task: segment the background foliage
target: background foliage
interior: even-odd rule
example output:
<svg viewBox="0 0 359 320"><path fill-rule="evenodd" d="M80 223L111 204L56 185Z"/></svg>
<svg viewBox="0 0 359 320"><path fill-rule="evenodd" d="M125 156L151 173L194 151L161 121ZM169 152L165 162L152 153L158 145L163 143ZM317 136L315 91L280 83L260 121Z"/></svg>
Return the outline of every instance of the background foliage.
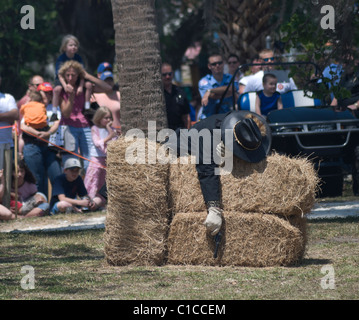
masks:
<svg viewBox="0 0 359 320"><path fill-rule="evenodd" d="M269 35L271 39L271 45L278 54L290 54L295 50L301 54L296 59L316 62L321 70L332 61L345 64L348 50L359 45L359 23L358 4L353 0L336 0L316 1L298 0L294 1L282 0L268 0L259 2L261 6L266 6L265 14L269 17L261 31L260 41L249 42L251 50L242 49L245 34L257 24L256 15L249 10L258 10L259 4L253 6L254 1L240 0L156 0L157 22L160 39L162 59L172 64L176 70L184 63L194 63L200 76L207 73L207 54L213 48L221 49L226 56L230 52L238 52L242 63L250 62L255 53L265 46L265 37ZM20 11L25 2L18 0L2 0L0 12L0 71L3 76L1 91L12 93L17 100L25 93L29 77L35 73L43 74L48 81L53 80L53 64L59 53L61 38L70 32L78 37L81 45L79 52L84 59L88 72L95 73L97 65L103 61L114 62L115 58L113 22L111 0L56 0L52 1L38 0L32 5L35 9L35 30L21 30L20 22L23 15ZM320 21L323 16L320 11L324 4L332 5L335 9L335 31L320 29ZM187 48L193 45L197 40L201 42L202 52L192 61L187 61L184 55ZM294 67L293 72L306 83L312 71ZM316 87L318 96L328 95L326 86ZM330 81L324 78L324 83Z"/></svg>

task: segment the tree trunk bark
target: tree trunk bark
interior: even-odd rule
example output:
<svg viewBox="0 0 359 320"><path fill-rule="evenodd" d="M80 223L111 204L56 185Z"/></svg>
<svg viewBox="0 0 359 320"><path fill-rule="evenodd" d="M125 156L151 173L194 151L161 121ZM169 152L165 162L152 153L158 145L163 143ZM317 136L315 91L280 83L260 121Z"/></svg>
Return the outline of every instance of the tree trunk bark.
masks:
<svg viewBox="0 0 359 320"><path fill-rule="evenodd" d="M157 131L167 127L167 118L164 100L160 70L161 63L159 37L155 22L155 0L112 0L112 6L115 35L116 63L119 74L119 83L121 95L121 119L122 129L125 134L129 129L138 128L147 134L148 121L156 121L156 127Z"/></svg>

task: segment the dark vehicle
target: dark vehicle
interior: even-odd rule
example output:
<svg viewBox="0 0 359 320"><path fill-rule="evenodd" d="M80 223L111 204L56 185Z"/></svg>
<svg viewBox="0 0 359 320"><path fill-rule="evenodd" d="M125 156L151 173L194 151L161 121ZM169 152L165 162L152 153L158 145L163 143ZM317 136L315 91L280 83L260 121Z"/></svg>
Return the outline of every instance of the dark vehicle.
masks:
<svg viewBox="0 0 359 320"><path fill-rule="evenodd" d="M279 153L291 156L303 156L311 160L314 164L322 181L320 196L325 197L342 196L344 175L351 174L354 147L359 144L359 120L348 110L341 112L337 112L331 107L323 104L321 100L310 98L310 91L305 94L303 90L294 90L281 95L283 103L283 109L270 112L267 116L267 120L272 131L272 149ZM255 102L256 92L248 92L241 95L237 101L238 109L249 110L255 113ZM316 65L310 62L279 63L271 63L278 66L293 65L311 65L315 67L315 74L320 74ZM257 65L269 65L264 63L257 64L246 64L239 67L237 71L248 66ZM234 86L233 81L228 85L227 90L232 86L232 92L234 92ZM272 70L267 72L274 73Z"/></svg>
<svg viewBox="0 0 359 320"><path fill-rule="evenodd" d="M344 175L351 173L351 167L354 147L359 143L359 120L354 117L351 112L347 111L341 112L336 112L331 108L292 107L270 112L267 119L272 130L273 141L272 148L278 152L296 156L305 156L312 160L322 181L320 196L334 197L342 195Z"/></svg>

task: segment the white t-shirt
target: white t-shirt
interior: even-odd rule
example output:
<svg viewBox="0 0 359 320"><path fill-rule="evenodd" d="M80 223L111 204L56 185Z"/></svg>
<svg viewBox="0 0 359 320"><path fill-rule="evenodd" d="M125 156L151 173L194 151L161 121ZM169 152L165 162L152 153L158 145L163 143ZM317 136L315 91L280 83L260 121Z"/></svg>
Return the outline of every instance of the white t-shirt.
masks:
<svg viewBox="0 0 359 320"><path fill-rule="evenodd" d="M16 101L12 95L0 93L0 113L3 113L11 111L13 109L17 109ZM1 129L3 127L12 126L13 124L11 123L0 121L0 144L5 144L9 143L12 147L13 145L12 130L12 127Z"/></svg>
<svg viewBox="0 0 359 320"><path fill-rule="evenodd" d="M262 80L264 75L264 71L262 70L255 74L247 77L248 78L244 81L248 83L242 83L243 79L239 82L246 86L245 87L244 92L257 92L263 90L263 85ZM277 91L281 94L285 93L292 90L297 90L297 86L295 84L293 79L289 77L289 82L278 82L277 85Z"/></svg>

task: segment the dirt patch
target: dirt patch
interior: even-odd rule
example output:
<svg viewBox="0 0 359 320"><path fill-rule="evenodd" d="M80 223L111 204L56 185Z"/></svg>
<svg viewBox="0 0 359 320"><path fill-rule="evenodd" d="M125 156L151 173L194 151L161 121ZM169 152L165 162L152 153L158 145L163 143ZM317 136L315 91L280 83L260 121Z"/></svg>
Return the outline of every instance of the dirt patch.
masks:
<svg viewBox="0 0 359 320"><path fill-rule="evenodd" d="M0 232L30 231L40 230L72 228L81 227L92 227L99 226L104 223L106 215L106 211L102 211L100 212L96 212L85 214L79 214L73 213L65 214L61 214L54 216L49 216L29 218L24 218L18 217L18 220L6 221L0 221Z"/></svg>

